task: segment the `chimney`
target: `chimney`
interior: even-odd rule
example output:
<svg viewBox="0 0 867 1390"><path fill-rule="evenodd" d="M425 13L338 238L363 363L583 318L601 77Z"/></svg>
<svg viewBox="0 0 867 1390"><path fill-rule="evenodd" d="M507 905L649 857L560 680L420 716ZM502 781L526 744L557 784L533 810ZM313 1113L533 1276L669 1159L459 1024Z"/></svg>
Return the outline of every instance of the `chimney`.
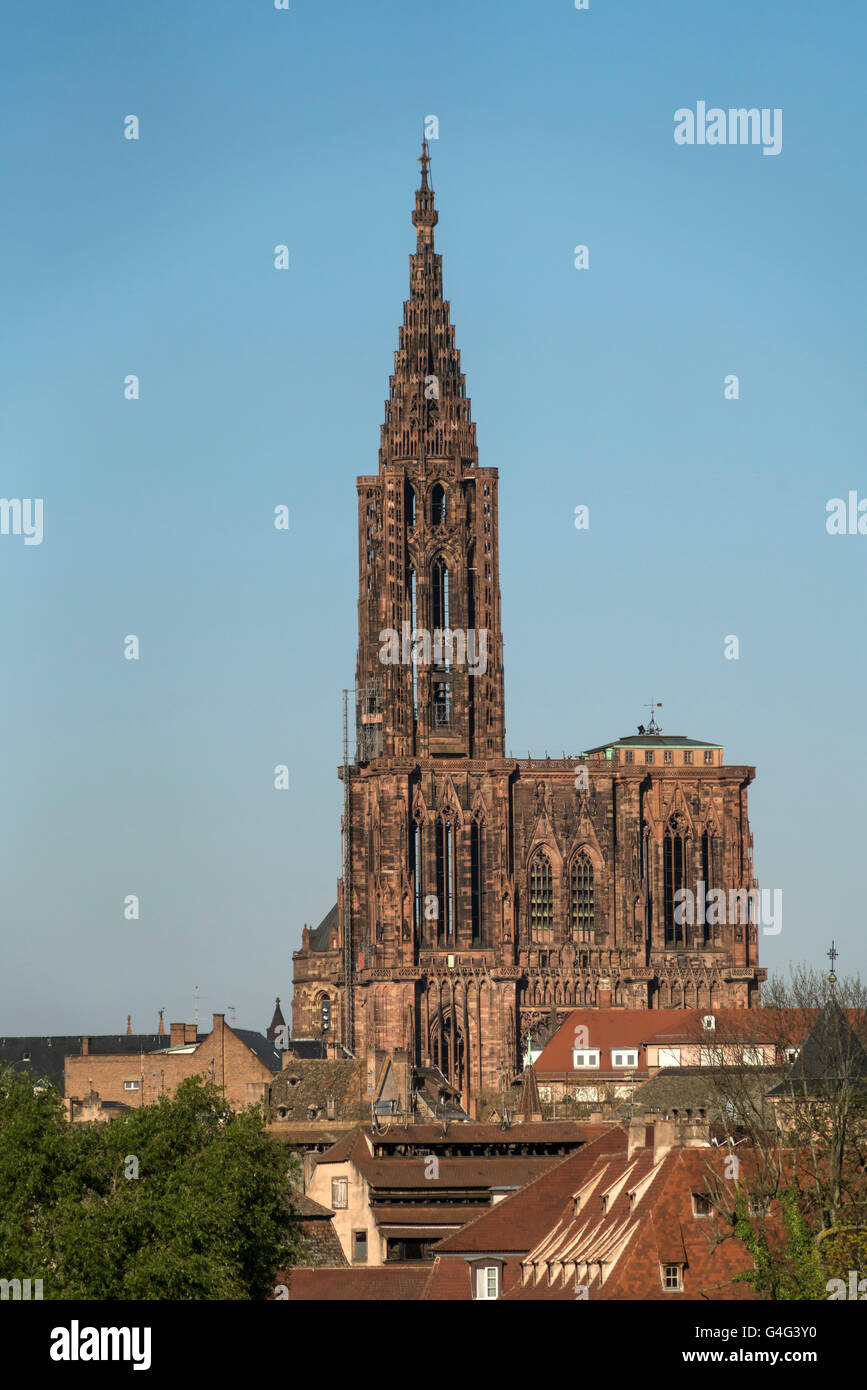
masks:
<svg viewBox="0 0 867 1390"><path fill-rule="evenodd" d="M159 1017L158 1036L163 1037L165 1036L164 1016L164 1009L159 1009Z"/></svg>
<svg viewBox="0 0 867 1390"><path fill-rule="evenodd" d="M195 1023L191 1024L183 1024L184 1032L183 1042L186 1044L196 1043L198 1039L197 1036L197 1027Z"/></svg>
<svg viewBox="0 0 867 1390"><path fill-rule="evenodd" d="M653 1132L653 1161L655 1166L675 1145L676 1141L676 1121L672 1119L656 1119Z"/></svg>
<svg viewBox="0 0 867 1390"><path fill-rule="evenodd" d="M602 1008L611 1008L611 983L609 978L603 978L598 981L597 990L597 1007Z"/></svg>
<svg viewBox="0 0 867 1390"><path fill-rule="evenodd" d="M127 1019L127 1025L126 1032L128 1036L132 1034L131 1021L131 1015L128 1014Z"/></svg>
<svg viewBox="0 0 867 1390"><path fill-rule="evenodd" d="M185 1040L185 1023L172 1022L170 1025L170 1046L175 1047L183 1044Z"/></svg>
<svg viewBox="0 0 867 1390"><path fill-rule="evenodd" d="M81 1055L89 1055L90 1051L90 1036L82 1036L81 1041Z"/></svg>
<svg viewBox="0 0 867 1390"><path fill-rule="evenodd" d="M631 1158L636 1150L643 1150L646 1146L646 1125L644 1119L634 1118L629 1122L628 1133L628 1158Z"/></svg>

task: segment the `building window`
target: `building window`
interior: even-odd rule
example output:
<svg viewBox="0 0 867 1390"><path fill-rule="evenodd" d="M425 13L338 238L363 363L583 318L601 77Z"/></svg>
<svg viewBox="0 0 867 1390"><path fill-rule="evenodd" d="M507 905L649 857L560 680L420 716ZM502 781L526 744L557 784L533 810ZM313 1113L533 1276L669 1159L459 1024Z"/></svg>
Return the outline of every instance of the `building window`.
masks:
<svg viewBox="0 0 867 1390"><path fill-rule="evenodd" d="M592 864L586 854L581 853L577 856L572 865L570 882L572 926L573 935L581 941L590 942L592 938L595 917L594 896L594 873Z"/></svg>
<svg viewBox="0 0 867 1390"><path fill-rule="evenodd" d="M684 750L683 755L683 760L684 764L689 765L693 764L693 754L692 750Z"/></svg>
<svg viewBox="0 0 867 1390"><path fill-rule="evenodd" d="M625 763L634 763L634 751L631 749L627 749L625 752Z"/></svg>
<svg viewBox="0 0 867 1390"><path fill-rule="evenodd" d="M683 1265L672 1263L661 1264L662 1284L663 1288L668 1291L683 1291L682 1271Z"/></svg>
<svg viewBox="0 0 867 1390"><path fill-rule="evenodd" d="M406 528L410 530L414 528L416 524L416 497L414 489L410 483L406 481L404 492L404 515Z"/></svg>
<svg viewBox="0 0 867 1390"><path fill-rule="evenodd" d="M714 760L714 754L713 750L706 750L704 753L704 764L713 764Z"/></svg>
<svg viewBox="0 0 867 1390"><path fill-rule="evenodd" d="M449 628L449 570L442 559L438 559L433 564L431 573L432 583L432 608L433 628L443 630Z"/></svg>
<svg viewBox="0 0 867 1390"><path fill-rule="evenodd" d="M451 720L451 683L447 681L435 681L433 685L434 717L434 728L446 728L450 726Z"/></svg>
<svg viewBox="0 0 867 1390"><path fill-rule="evenodd" d="M654 750L645 750L644 756L644 760L645 764L650 764L654 763Z"/></svg>
<svg viewBox="0 0 867 1390"><path fill-rule="evenodd" d="M412 659L411 663L412 675L412 700L413 722L417 721L418 715L418 665L417 654L418 650L415 637L412 637ZM408 587L410 599L410 613L411 633L414 634L417 630L417 581L415 569L411 567L408 574Z"/></svg>
<svg viewBox="0 0 867 1390"><path fill-rule="evenodd" d="M696 1217L708 1217L713 1215L713 1207L708 1194L697 1192L692 1192L692 1199L693 1215Z"/></svg>
<svg viewBox="0 0 867 1390"><path fill-rule="evenodd" d="M683 909L676 914L676 902L681 905L682 899L675 896L684 888L684 839L680 834L666 831L664 838L664 903L665 941L668 946L682 944L684 940Z"/></svg>
<svg viewBox="0 0 867 1390"><path fill-rule="evenodd" d="M454 827L450 821L440 821L436 828L436 867L438 916L437 923L438 938L453 939L455 931L455 875L454 852Z"/></svg>
<svg viewBox="0 0 867 1390"><path fill-rule="evenodd" d="M671 750L664 750L663 757L664 763L669 764L673 763L673 754Z"/></svg>
<svg viewBox="0 0 867 1390"><path fill-rule="evenodd" d="M124 1081L123 1086L125 1091L140 1090L140 1080L132 1080L130 1081Z"/></svg>
<svg viewBox="0 0 867 1390"><path fill-rule="evenodd" d="M482 1266L475 1269L475 1300L493 1300L498 1298L499 1270L497 1266Z"/></svg>
<svg viewBox="0 0 867 1390"><path fill-rule="evenodd" d="M353 1231L353 1264L362 1264L367 1262L368 1254L367 1230Z"/></svg>
<svg viewBox="0 0 867 1390"><path fill-rule="evenodd" d="M637 1068L638 1064L638 1053L637 1049L623 1049L612 1051L612 1067Z"/></svg>
<svg viewBox="0 0 867 1390"><path fill-rule="evenodd" d="M538 849L531 860L529 868L529 886L530 930L531 939L537 941L550 941L553 937L553 879L551 865L544 849Z"/></svg>
<svg viewBox="0 0 867 1390"><path fill-rule="evenodd" d="M659 1047L657 1058L657 1065L661 1068L681 1065L681 1049L678 1047Z"/></svg>
<svg viewBox="0 0 867 1390"><path fill-rule="evenodd" d="M470 836L471 868L471 936L473 945L479 945L481 936L483 877L482 864L482 827L478 821L472 820Z"/></svg>
<svg viewBox="0 0 867 1390"><path fill-rule="evenodd" d="M443 525L446 520L446 500L444 488L441 484L435 484L431 492L431 522L433 526Z"/></svg>
<svg viewBox="0 0 867 1390"><path fill-rule="evenodd" d="M331 1182L331 1206L336 1210L348 1208L348 1180L345 1176L338 1178L333 1178Z"/></svg>
<svg viewBox="0 0 867 1390"><path fill-rule="evenodd" d="M573 1068L578 1069L585 1068L599 1068L600 1054L599 1049L573 1049Z"/></svg>

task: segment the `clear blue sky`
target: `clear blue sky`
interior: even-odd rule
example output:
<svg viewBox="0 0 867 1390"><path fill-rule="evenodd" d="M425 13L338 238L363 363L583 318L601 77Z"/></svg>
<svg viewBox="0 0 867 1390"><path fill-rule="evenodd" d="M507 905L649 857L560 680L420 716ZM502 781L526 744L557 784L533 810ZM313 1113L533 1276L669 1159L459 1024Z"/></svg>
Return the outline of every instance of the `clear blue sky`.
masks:
<svg viewBox="0 0 867 1390"><path fill-rule="evenodd" d="M203 1017L235 1005L239 1026L265 1027L276 995L291 1000L291 952L334 901L339 862L341 694L354 677L357 557L355 475L377 471L378 434L415 236L410 221L423 117L439 117L431 172L441 219L436 233L484 463L499 468L507 745L517 753L584 748L633 731L650 699L661 700L664 731L724 743L727 761L757 765L751 805L759 883L784 891L783 933L762 943L767 966L822 956L836 936L842 972L866 967L860 881L865 833L864 594L867 536L828 536L825 503L854 489L865 497L864 4L769 0L690 7L596 0L582 13L569 1L443 0L435 6L295 0L281 13L267 0L33 6L6 5L0 43L3 161L2 496L44 498L44 543L0 535L0 717L2 721L0 1026L5 1034L112 1031L190 1017L198 983ZM783 148L675 146L673 112L697 103L783 109ZM271 525L277 503L292 509L288 534ZM290 791L273 790L275 764L290 766ZM273 269L275 244L290 246L290 271ZM125 635L139 635L141 660L123 660ZM726 374L740 376L740 401L723 400ZM573 269L575 244L590 246L590 270ZM140 375L141 400L123 399L127 374ZM140 896L140 921L124 921L123 899ZM574 530L576 504L590 506L590 531ZM126 115L140 117L140 141L122 138ZM726 635L740 637L740 660L723 659Z"/></svg>

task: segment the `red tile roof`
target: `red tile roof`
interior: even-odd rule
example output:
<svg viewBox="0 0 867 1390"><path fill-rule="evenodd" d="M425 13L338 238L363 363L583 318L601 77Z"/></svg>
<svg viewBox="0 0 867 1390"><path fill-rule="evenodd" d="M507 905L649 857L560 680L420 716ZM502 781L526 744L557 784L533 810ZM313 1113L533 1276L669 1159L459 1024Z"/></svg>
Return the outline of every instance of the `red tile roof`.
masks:
<svg viewBox="0 0 867 1390"><path fill-rule="evenodd" d="M400 1265L364 1268L300 1268L291 1270L284 1282L288 1282L289 1300L299 1301L413 1301L421 1299L425 1285L430 1278L431 1270L429 1263L415 1265Z"/></svg>
<svg viewBox="0 0 867 1390"><path fill-rule="evenodd" d="M675 1009L660 1010L608 1009L582 1009L571 1011L553 1038L548 1042L534 1064L537 1076L543 1085L547 1076L566 1073L575 1078L586 1075L592 1078L609 1071L621 1074L630 1069L612 1068L611 1049L639 1048L648 1043L697 1043L714 1038L702 1028L700 1019L708 1011ZM757 1043L768 1038L769 1018L762 1018L762 1010L729 1010L711 1010L716 1020L719 1036ZM573 1068L573 1050L576 1045L576 1032L579 1028L584 1030L578 1046L600 1050L600 1067L585 1071ZM646 1053L640 1049L637 1070L647 1070Z"/></svg>
<svg viewBox="0 0 867 1390"><path fill-rule="evenodd" d="M520 1190L485 1211L461 1230L437 1243L436 1254L444 1256L458 1254L477 1255L482 1253L507 1252L527 1253L555 1218L567 1197L573 1193L601 1153L621 1154L626 1149L627 1135L620 1125L595 1126L596 1136L584 1148L568 1156Z"/></svg>

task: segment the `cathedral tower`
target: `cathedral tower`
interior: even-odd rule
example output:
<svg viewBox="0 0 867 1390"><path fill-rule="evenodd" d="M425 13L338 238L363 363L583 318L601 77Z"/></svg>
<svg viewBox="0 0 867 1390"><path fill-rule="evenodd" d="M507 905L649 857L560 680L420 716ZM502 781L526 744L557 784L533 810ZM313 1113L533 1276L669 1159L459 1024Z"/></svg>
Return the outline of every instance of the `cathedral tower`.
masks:
<svg viewBox="0 0 867 1390"><path fill-rule="evenodd" d="M506 758L497 525L497 470L479 466L475 429L434 241L436 214L425 141L413 216L417 241L381 431L378 473L358 479L359 580L354 757L339 770L344 786L344 867L336 904L315 931L305 928L294 962L293 1037L335 1037L359 1057L377 1049L406 1051L415 1067L437 1067L468 1098L511 1083L529 1035L574 1008L747 1007L759 1001L758 924L754 918L678 921L678 895L688 888L702 905L711 892L748 900L755 884L746 799L754 768L724 765L721 745L647 729L567 758Z"/></svg>

